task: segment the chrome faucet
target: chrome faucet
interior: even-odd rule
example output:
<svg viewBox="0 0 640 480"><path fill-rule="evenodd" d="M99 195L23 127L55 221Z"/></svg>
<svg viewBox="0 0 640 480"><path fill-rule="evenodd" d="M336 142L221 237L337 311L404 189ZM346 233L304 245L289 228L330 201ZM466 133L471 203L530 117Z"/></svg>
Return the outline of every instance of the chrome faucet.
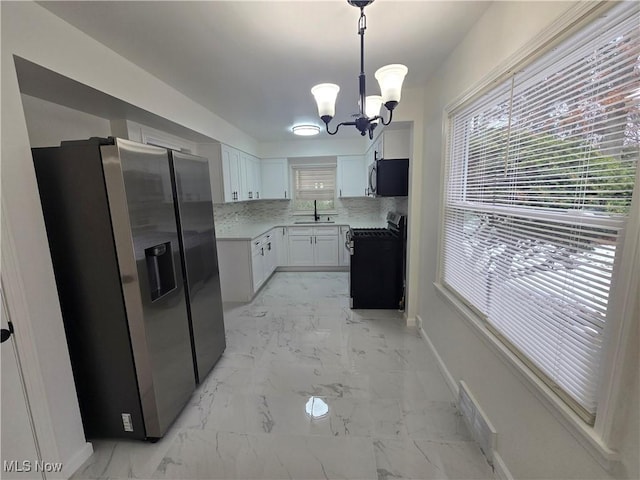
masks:
<svg viewBox="0 0 640 480"><path fill-rule="evenodd" d="M319 221L320 217L317 212L317 200L314 200L314 221Z"/></svg>

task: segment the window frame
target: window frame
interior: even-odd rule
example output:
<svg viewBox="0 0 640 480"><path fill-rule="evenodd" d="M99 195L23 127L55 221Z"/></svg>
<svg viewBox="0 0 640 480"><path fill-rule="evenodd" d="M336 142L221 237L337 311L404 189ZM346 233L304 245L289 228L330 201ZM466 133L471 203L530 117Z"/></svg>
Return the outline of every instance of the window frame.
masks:
<svg viewBox="0 0 640 480"><path fill-rule="evenodd" d="M298 199L297 197L296 170L330 169L333 169L334 180L333 199L333 208L325 210L318 210L318 214L325 215L337 215L337 163L291 163L290 166L291 176L291 201L293 206L292 211L292 215L303 216L313 215L313 209L305 210L298 209L297 206Z"/></svg>
<svg viewBox="0 0 640 480"><path fill-rule="evenodd" d="M442 133L439 224L440 228L435 286L437 294L450 304L479 335L486 345L500 357L514 373L524 380L533 394L546 405L557 420L575 434L575 438L585 447L604 468L610 470L620 458L618 452L613 449L620 442L619 433L615 432L616 408L624 391L628 366L624 362L632 345L631 332L638 307L636 297L640 284L640 273L634 270L634 265L640 265L640 168L636 170L635 184L628 222L620 243L620 253L617 257L611 284L610 302L611 306L606 333L607 337L603 352L598 397L598 410L594 426L588 425L572 410L513 353L484 322L483 315L470 305L457 293L442 281L443 273L446 179L450 150L449 137L452 130L452 115L505 82L517 71L533 62L567 38L596 23L601 16L617 5L606 2L588 3L584 2L573 6L524 46L507 58L478 82L443 108Z"/></svg>

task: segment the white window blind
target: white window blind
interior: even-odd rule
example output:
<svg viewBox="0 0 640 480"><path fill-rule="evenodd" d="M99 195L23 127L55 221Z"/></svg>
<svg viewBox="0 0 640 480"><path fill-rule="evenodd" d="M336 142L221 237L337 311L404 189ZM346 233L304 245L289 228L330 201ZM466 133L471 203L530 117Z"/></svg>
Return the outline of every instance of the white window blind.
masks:
<svg viewBox="0 0 640 480"><path fill-rule="evenodd" d="M502 84L451 115L445 182L442 281L483 317L490 329L590 425L595 419L603 339L616 254L627 219L633 191L640 146L640 37L638 5L627 1Z"/></svg>
<svg viewBox="0 0 640 480"><path fill-rule="evenodd" d="M336 179L336 167L332 166L328 167L320 166L313 167L309 166L294 168L295 186L295 196L296 200L307 201L319 200L320 201L333 201L335 197Z"/></svg>

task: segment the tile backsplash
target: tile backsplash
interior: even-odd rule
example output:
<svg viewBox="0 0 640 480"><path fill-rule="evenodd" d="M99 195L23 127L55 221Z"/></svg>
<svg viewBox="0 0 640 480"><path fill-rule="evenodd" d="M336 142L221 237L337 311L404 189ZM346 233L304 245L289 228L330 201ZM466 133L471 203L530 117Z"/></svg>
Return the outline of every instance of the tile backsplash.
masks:
<svg viewBox="0 0 640 480"><path fill-rule="evenodd" d="M224 204L214 204L214 212L217 231L223 231L244 224L267 223L292 223L302 217L293 213L293 203L289 200L258 200ZM406 215L408 202L406 197L364 198L340 198L336 200L336 206L337 214L327 215L334 221L347 223L351 220L366 221L383 225L388 211L397 211ZM322 214L323 219L327 214Z"/></svg>

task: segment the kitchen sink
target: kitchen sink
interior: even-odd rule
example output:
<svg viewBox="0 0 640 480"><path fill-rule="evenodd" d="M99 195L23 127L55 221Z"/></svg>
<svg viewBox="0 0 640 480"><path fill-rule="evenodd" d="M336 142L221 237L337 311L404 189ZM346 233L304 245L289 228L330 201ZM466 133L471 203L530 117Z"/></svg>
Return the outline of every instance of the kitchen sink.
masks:
<svg viewBox="0 0 640 480"><path fill-rule="evenodd" d="M316 221L302 220L298 220L300 221L295 221L294 224L306 224L310 225L319 224L333 224L336 222L334 221Z"/></svg>

